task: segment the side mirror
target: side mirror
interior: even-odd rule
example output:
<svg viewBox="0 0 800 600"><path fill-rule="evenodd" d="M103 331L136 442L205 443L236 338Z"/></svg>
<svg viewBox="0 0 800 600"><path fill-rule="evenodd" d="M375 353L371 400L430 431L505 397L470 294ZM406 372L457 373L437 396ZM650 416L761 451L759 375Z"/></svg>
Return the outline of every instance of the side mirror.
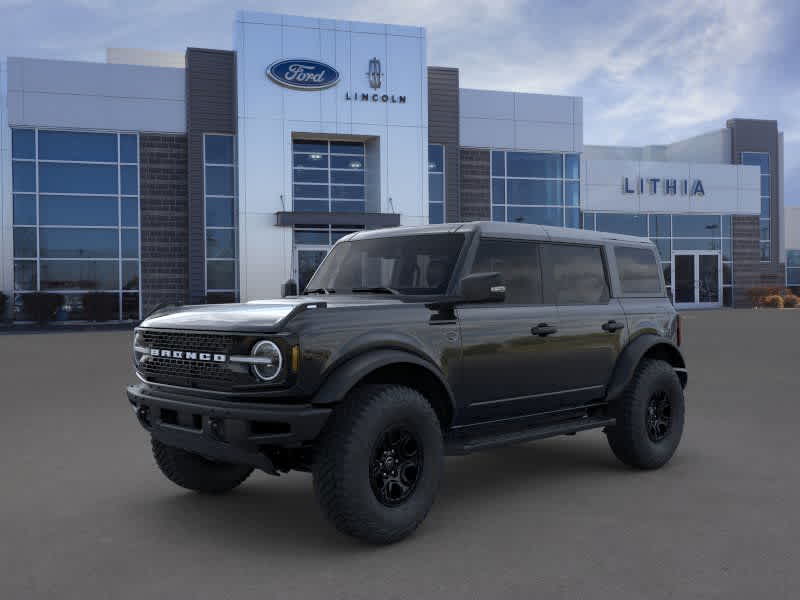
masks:
<svg viewBox="0 0 800 600"><path fill-rule="evenodd" d="M499 272L484 272L482 273L473 273L462 278L460 282L460 299L464 302L476 303L481 302L501 302L505 301L506 287Z"/></svg>

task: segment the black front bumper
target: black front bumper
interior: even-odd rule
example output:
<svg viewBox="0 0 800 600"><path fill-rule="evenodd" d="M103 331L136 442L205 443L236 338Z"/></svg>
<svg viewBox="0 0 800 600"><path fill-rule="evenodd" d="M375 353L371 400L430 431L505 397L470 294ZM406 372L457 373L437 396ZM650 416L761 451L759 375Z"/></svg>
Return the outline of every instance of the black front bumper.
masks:
<svg viewBox="0 0 800 600"><path fill-rule="evenodd" d="M138 384L127 387L127 396L141 425L156 439L163 443L217 460L237 464L247 464L275 474L275 469L265 450L271 447L297 448L318 436L331 412L330 408L316 408L309 404L291 405L241 403L155 390L144 384Z"/></svg>

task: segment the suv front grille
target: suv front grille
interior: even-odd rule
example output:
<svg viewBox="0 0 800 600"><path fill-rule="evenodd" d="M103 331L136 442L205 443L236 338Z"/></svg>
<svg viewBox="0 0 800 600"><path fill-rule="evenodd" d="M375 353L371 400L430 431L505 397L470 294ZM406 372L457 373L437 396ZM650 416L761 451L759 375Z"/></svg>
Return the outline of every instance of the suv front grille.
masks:
<svg viewBox="0 0 800 600"><path fill-rule="evenodd" d="M226 362L222 363L165 357L147 356L138 366L139 371L145 378L157 382L161 381L181 385L211 384L222 385L233 383L234 375ZM232 353L235 336L222 334L205 334L177 332L149 331L141 328L144 345L148 348L176 351L187 351L212 354L216 353L228 355Z"/></svg>

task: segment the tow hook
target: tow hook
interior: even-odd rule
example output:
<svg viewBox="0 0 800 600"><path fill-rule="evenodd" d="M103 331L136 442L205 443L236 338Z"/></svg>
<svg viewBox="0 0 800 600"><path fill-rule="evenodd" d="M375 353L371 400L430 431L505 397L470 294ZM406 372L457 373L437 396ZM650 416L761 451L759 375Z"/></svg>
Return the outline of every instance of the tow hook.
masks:
<svg viewBox="0 0 800 600"><path fill-rule="evenodd" d="M150 414L149 407L145 406L140 406L134 410L137 418L142 425L149 428L151 425L150 418Z"/></svg>

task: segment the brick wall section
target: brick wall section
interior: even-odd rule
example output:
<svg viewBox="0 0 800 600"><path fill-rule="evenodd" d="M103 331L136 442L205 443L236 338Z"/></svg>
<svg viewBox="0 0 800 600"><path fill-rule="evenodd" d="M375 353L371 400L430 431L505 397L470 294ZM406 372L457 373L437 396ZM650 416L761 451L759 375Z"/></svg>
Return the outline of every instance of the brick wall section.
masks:
<svg viewBox="0 0 800 600"><path fill-rule="evenodd" d="M751 303L747 295L747 290L761 285L761 271L759 241L759 216L733 216L732 224L733 246L733 299L734 307L741 308L750 307Z"/></svg>
<svg viewBox="0 0 800 600"><path fill-rule="evenodd" d="M186 135L140 134L140 186L142 301L142 314L145 315L161 303L183 304L187 302L188 280L187 145Z"/></svg>
<svg viewBox="0 0 800 600"><path fill-rule="evenodd" d="M490 154L489 150L462 149L460 153L460 168L461 178L460 193L461 214L460 221L491 220L490 191Z"/></svg>
<svg viewBox="0 0 800 600"><path fill-rule="evenodd" d="M428 102L429 144L443 144L445 153L445 222L459 222L461 213L459 203L460 194L459 187L460 180L459 125L459 72L457 68L437 67L428 67Z"/></svg>

